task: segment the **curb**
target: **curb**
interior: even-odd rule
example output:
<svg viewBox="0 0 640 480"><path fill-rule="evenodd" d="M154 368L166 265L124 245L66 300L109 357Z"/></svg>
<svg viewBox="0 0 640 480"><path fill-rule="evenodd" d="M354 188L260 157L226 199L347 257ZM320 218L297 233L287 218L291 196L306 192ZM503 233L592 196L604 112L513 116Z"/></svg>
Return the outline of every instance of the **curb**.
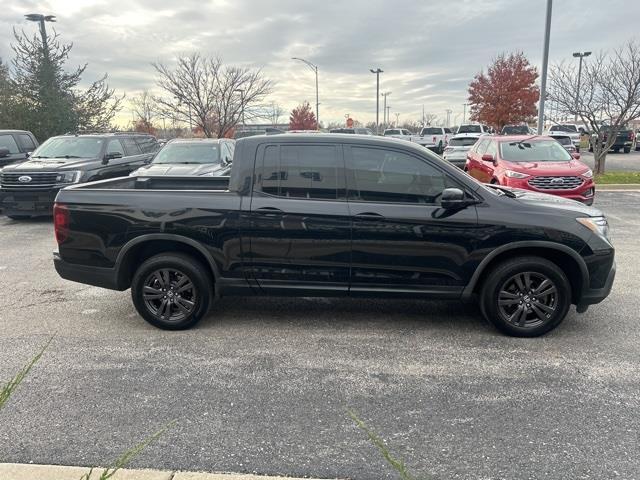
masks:
<svg viewBox="0 0 640 480"><path fill-rule="evenodd" d="M625 184L598 184L596 181L596 191L617 190L632 190L630 191L640 190L640 184L635 183Z"/></svg>
<svg viewBox="0 0 640 480"><path fill-rule="evenodd" d="M289 477L271 476L263 476L247 474L214 473L171 471L145 469L122 469L110 478L114 480L313 480ZM90 467L49 465L4 463L0 463L0 479L5 480L78 480L89 472ZM89 480L98 480L104 469L95 467Z"/></svg>

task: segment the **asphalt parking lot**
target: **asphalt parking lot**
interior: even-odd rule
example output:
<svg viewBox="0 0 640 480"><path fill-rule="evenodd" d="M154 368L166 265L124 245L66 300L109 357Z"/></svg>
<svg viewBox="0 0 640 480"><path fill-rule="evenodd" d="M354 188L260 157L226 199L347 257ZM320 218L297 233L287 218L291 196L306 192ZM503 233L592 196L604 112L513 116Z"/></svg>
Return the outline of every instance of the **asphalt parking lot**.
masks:
<svg viewBox="0 0 640 480"><path fill-rule="evenodd" d="M55 333L50 348L0 416L0 462L103 465L173 418L178 423L134 462L134 466L375 480L396 478L344 411L353 408L417 474L438 478L627 479L640 477L640 328L638 276L640 269L640 192L599 192L595 204L608 214L617 251L618 274L611 297L581 315L572 312L560 327L542 339L505 338L483 322L474 306L434 302L325 299L226 298L217 305L212 316L190 331L165 333L150 326L135 314L128 292L113 292L61 280L52 268L51 252L55 247L50 219L15 222L0 215L0 379L8 379Z"/></svg>
<svg viewBox="0 0 640 480"><path fill-rule="evenodd" d="M631 151L630 153L626 154L622 152L620 153L614 153L612 152L607 155L605 162L607 172L624 171L635 172L640 171L640 151ZM581 161L587 164L590 168L594 168L594 160L593 153L589 153L587 149L582 149L580 153L581 155Z"/></svg>

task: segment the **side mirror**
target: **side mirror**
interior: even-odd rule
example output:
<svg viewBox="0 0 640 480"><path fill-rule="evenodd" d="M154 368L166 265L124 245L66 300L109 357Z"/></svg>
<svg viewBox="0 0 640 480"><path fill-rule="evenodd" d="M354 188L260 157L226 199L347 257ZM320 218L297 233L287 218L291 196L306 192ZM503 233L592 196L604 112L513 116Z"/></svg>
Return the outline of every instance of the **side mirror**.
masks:
<svg viewBox="0 0 640 480"><path fill-rule="evenodd" d="M574 151L571 155L573 159L578 160L580 160L581 156L580 153L575 152Z"/></svg>
<svg viewBox="0 0 640 480"><path fill-rule="evenodd" d="M3 148L5 147L1 148L0 149L0 158L4 158L10 155L10 152L8 148Z"/></svg>
<svg viewBox="0 0 640 480"><path fill-rule="evenodd" d="M104 158L104 163L108 163L108 161L113 159L122 158L123 156L121 152L113 151L107 153Z"/></svg>
<svg viewBox="0 0 640 480"><path fill-rule="evenodd" d="M441 198L441 207L444 209L451 209L462 208L466 207L469 203L465 196L465 193L461 189L457 188L448 188L443 190Z"/></svg>
<svg viewBox="0 0 640 480"><path fill-rule="evenodd" d="M481 158L482 158L482 161L494 163L492 164L496 165L497 163L497 162L493 155L489 154L483 154Z"/></svg>
<svg viewBox="0 0 640 480"><path fill-rule="evenodd" d="M26 158L30 158L32 156L33 152L34 151L29 151L27 152L26 153Z"/></svg>

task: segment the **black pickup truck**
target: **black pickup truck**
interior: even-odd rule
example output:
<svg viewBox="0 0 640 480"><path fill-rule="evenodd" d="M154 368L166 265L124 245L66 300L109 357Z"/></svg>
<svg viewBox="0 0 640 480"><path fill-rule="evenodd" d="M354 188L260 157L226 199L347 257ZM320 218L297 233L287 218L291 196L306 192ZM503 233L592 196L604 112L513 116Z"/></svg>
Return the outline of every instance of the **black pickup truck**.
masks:
<svg viewBox="0 0 640 480"><path fill-rule="evenodd" d="M127 177L68 187L58 193L54 210L54 222L59 251L54 254L55 267L62 278L116 290L130 289L137 312L153 325L170 330L190 327L207 314L214 299L227 295L358 296L459 300L478 298L483 315L505 333L518 336L538 336L559 325L573 303L580 312L609 295L615 275L614 249L608 238L608 224L601 211L558 197L481 184L425 149L407 142L371 137L335 134L255 136L237 141L230 177Z"/></svg>

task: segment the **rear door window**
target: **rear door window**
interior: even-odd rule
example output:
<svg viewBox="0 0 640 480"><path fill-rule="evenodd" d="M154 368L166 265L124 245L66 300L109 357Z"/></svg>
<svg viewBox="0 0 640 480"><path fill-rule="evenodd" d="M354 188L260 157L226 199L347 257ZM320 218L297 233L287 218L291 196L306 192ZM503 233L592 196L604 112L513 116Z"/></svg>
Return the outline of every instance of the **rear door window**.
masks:
<svg viewBox="0 0 640 480"><path fill-rule="evenodd" d="M150 136L143 136L139 137L136 137L135 140L139 147L142 153L153 153L158 150L158 144L155 138Z"/></svg>
<svg viewBox="0 0 640 480"><path fill-rule="evenodd" d="M22 148L23 153L24 152L31 152L35 150L36 146L33 140L29 135L25 134L18 134L18 138Z"/></svg>
<svg viewBox="0 0 640 480"><path fill-rule="evenodd" d="M123 137L122 139L125 149L127 156L132 156L139 155L142 153L139 147L134 138L130 137Z"/></svg>
<svg viewBox="0 0 640 480"><path fill-rule="evenodd" d="M11 135L5 134L0 136L0 148L4 148L8 149L10 154L16 154L21 152L13 136Z"/></svg>
<svg viewBox="0 0 640 480"><path fill-rule="evenodd" d="M117 139L110 139L108 143L107 142L106 154L115 153L119 153L123 156L125 156L125 152L121 143L119 139L115 138Z"/></svg>
<svg viewBox="0 0 640 480"><path fill-rule="evenodd" d="M276 196L292 198L321 199L333 200L344 196L343 189L338 186L343 183L341 175L343 170L340 168L338 150L335 145L268 145L264 151L262 168L257 179L263 193Z"/></svg>

